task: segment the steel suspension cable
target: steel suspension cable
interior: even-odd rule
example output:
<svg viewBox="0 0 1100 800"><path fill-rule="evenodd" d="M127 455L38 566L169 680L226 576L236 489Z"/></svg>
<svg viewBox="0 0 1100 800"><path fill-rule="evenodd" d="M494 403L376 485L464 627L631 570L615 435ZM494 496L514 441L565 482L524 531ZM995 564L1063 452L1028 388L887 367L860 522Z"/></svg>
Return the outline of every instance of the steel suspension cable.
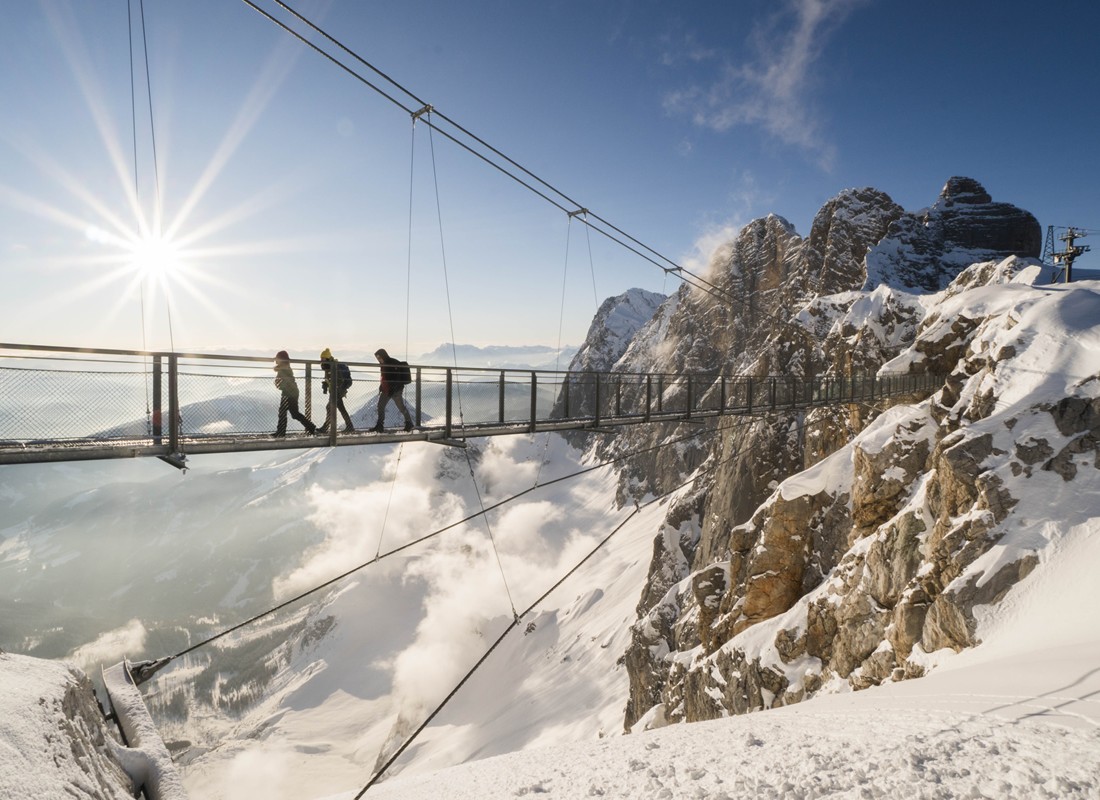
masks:
<svg viewBox="0 0 1100 800"><path fill-rule="evenodd" d="M435 115L484 148L531 179L526 180L430 120L425 124L457 145L567 214L586 211L582 221L586 226L669 274L674 274L683 282L719 300L748 308L748 304L742 299L723 290L708 280L692 272L598 215L591 213L579 203L446 115L438 111L283 1L271 0L277 5L417 103L420 108L431 108ZM409 114L415 113L415 109L395 97L250 0L241 1L349 74ZM546 191L537 188L531 181L545 187ZM767 312L757 312L774 318Z"/></svg>
<svg viewBox="0 0 1100 800"><path fill-rule="evenodd" d="M542 178L445 114L436 110L436 115L453 127L563 200L570 206L585 213L584 223L590 227L587 217L590 212L577 201L555 186ZM279 6L361 64L422 106L428 105L425 101L300 13L283 0L272 0ZM596 214L591 214L597 221L623 236L670 266L673 272L683 271L701 281L702 279L688 271L676 262L640 241ZM555 202L560 209L568 211L568 209ZM442 132L457 143L462 144L444 132Z"/></svg>
<svg viewBox="0 0 1100 800"><path fill-rule="evenodd" d="M481 657L460 680L448 694L409 736L406 740L375 773L364 787L354 796L354 800L359 800L382 776L468 681L514 628L518 627L522 617L531 612L606 545L625 525L645 508L660 501L737 457L744 455L743 451L738 450L721 460L709 465L702 466L681 483L642 503L635 503L635 509L575 565L511 622L507 626ZM798 423L799 435L803 437L806 424L804 417ZM750 452L757 448L748 448Z"/></svg>
<svg viewBox="0 0 1100 800"><path fill-rule="evenodd" d="M415 151L415 129L416 117L413 116L410 134L410 166L408 228L406 278L406 318L404 352L406 358L408 358L409 340L410 332L409 319L410 315L412 256L413 200ZM404 442L398 444L398 453L378 541L375 558L379 557L386 526L398 477L400 463L403 453Z"/></svg>
<svg viewBox="0 0 1100 800"><path fill-rule="evenodd" d="M600 304L596 286L596 280L590 233L592 228L586 226L585 231L590 271L592 282L594 305L595 310L598 311Z"/></svg>
<svg viewBox="0 0 1100 800"><path fill-rule="evenodd" d="M547 596L593 556L641 510L636 507L568 573L548 590L521 614L515 614L513 618L481 657L459 681L448 694L377 771L363 788L354 796L354 800L359 800L373 786L460 690L504 640L510 632L520 624L522 617L529 613Z"/></svg>
<svg viewBox="0 0 1100 800"><path fill-rule="evenodd" d="M151 153L154 184L154 196L153 223L151 231L144 231L147 235L151 232L159 237L161 231L162 215L162 195L159 177L159 163L155 132L155 118L152 99L151 80L151 71L149 66L148 47L144 10L144 0L138 0L138 4L146 85L146 99L148 104ZM169 336L170 350L175 351L171 300L166 284L165 291L166 314ZM135 136L135 162L136 160L136 134Z"/></svg>
<svg viewBox="0 0 1100 800"><path fill-rule="evenodd" d="M128 36L130 75L132 130L133 168L134 176L134 206L140 208L140 180L137 133L136 82L136 73L134 60L132 0L127 0ZM150 392L150 379L148 361L148 356L144 356L143 360L145 367L144 376L146 407L146 435L151 436L153 431ZM148 351L147 340L145 306L145 284L144 275L140 275L139 297L142 349Z"/></svg>
<svg viewBox="0 0 1100 800"><path fill-rule="evenodd" d="M378 544L376 549L375 560L380 558L382 543L389 515L393 500L394 493L398 477L400 464L403 453L403 442L398 445L396 464L395 462L393 477L390 483L390 488L379 534Z"/></svg>
<svg viewBox="0 0 1100 800"><path fill-rule="evenodd" d="M559 323L557 341L555 352L555 373L560 371L560 362L562 334L564 319L568 266L573 215L568 215L567 219L565 249L562 283L561 304L559 312ZM544 436L542 453L539 458L534 481L537 487L543 466L546 462L546 455L548 451L551 432L547 431ZM568 382L568 374L563 380Z"/></svg>
<svg viewBox="0 0 1100 800"><path fill-rule="evenodd" d="M415 133L416 117L414 114L412 121L410 141L410 166L409 201L406 282L406 318L404 354L408 358L410 332L411 290L413 209L414 176L415 154ZM400 463L403 455L404 441L398 444L397 458L378 540L375 558L379 558L381 551L382 543L392 503L399 472Z"/></svg>
<svg viewBox="0 0 1100 800"><path fill-rule="evenodd" d="M457 342L454 332L454 323L446 255L437 167L435 155L433 127L429 124L429 139L437 216L440 240L440 248L444 279L453 361L457 368ZM514 601L488 516L483 514L482 519L485 526L513 616L517 614ZM484 502L477 479L472 459L468 447L462 447L470 474L472 483L479 506L484 512ZM457 392L460 426L464 426L461 385ZM432 112L431 106L424 106L429 123Z"/></svg>
<svg viewBox="0 0 1100 800"><path fill-rule="evenodd" d="M167 663L190 653L206 645L225 637L337 583L379 561L398 554L439 536L517 500L539 489L543 489L557 484L668 446L672 446L709 433L721 433L749 423L736 423L728 426L700 430L668 441L627 453L523 490L420 537L405 543L349 569L266 610L256 614L184 649L162 660ZM754 416L752 425L758 420Z"/></svg>
<svg viewBox="0 0 1100 800"><path fill-rule="evenodd" d="M413 115L411 119L410 136L410 155L409 188L407 250L406 299L405 358L408 359L410 332L411 293L412 252L413 242L414 193L415 141L417 116Z"/></svg>

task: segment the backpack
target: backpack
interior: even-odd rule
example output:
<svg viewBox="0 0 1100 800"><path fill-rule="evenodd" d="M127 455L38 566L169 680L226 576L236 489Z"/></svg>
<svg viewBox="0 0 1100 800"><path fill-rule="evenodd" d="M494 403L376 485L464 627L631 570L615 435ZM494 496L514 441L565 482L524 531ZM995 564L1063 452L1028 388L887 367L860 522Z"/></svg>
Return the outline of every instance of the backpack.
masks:
<svg viewBox="0 0 1100 800"><path fill-rule="evenodd" d="M340 362L338 365L338 383L341 389L345 390L353 384L353 380L350 369L347 364Z"/></svg>
<svg viewBox="0 0 1100 800"><path fill-rule="evenodd" d="M402 387L412 382L411 371L407 361L397 360L393 366L392 379L393 383Z"/></svg>

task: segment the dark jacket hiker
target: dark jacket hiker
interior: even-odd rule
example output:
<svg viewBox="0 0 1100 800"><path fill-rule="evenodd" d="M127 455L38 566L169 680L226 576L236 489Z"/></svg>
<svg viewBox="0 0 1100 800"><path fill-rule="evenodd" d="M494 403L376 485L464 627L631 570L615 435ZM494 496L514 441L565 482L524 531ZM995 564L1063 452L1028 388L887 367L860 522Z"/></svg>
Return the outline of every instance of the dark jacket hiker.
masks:
<svg viewBox="0 0 1100 800"><path fill-rule="evenodd" d="M404 431L412 431L413 423L403 398L403 392L404 386L411 382L411 371L407 362L392 358L385 349L380 348L374 355L381 365L377 422L371 430L382 433L384 424L386 407L391 399L405 421Z"/></svg>

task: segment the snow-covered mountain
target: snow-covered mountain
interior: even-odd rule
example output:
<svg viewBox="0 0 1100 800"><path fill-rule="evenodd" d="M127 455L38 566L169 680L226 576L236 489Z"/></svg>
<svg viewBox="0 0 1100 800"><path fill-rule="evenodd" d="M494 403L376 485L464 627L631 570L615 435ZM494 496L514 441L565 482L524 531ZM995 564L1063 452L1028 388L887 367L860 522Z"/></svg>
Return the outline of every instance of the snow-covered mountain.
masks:
<svg viewBox="0 0 1100 800"><path fill-rule="evenodd" d="M347 578L244 630L181 659L147 686L147 699L195 797L231 797L243 784L262 797L351 798L524 610L530 609L367 796L412 798L550 796L753 798L761 796L1097 796L1100 625L1088 610L1100 525L1096 470L1100 468L1100 285L1041 286L1034 252L982 245L978 264L958 252L984 239L966 228L1010 215L970 179L951 179L940 200L974 207L932 225L949 233L940 256L906 259L905 212L876 189L848 189L824 206L806 240L775 215L750 223L710 266L715 296L686 287L668 299L645 298L612 337L598 324L585 347L596 369L833 375L916 370L951 376L932 397L691 425L641 427L573 449L558 436L494 438L467 453L423 444L278 455L260 465L196 460L191 473L138 481L120 465L121 487L76 470L4 472L3 492L21 512L0 530L0 581L11 609L31 597L43 616L4 649L58 657L79 638L48 640L49 585L54 582L64 610L84 600L82 663L163 655L357 566ZM495 512L445 531L452 522L515 495ZM558 482L604 458L623 458L617 465ZM593 556L542 601L535 601L589 552ZM15 786L13 762L0 759L0 787ZM389 557L386 553L434 531L442 532ZM76 566L112 576L90 584Z"/></svg>
<svg viewBox="0 0 1100 800"><path fill-rule="evenodd" d="M574 346L568 345L557 348L539 345L523 346L495 345L484 346L445 343L417 358L418 363L439 366L456 364L469 367L486 367L498 369L534 369L563 370L578 349Z"/></svg>

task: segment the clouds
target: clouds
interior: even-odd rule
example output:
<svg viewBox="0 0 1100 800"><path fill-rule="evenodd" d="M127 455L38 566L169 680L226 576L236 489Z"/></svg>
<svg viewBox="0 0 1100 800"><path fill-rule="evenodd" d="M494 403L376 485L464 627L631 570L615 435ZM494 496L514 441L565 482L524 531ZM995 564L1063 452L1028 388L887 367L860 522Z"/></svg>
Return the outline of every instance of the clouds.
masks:
<svg viewBox="0 0 1100 800"><path fill-rule="evenodd" d="M464 457L453 450L425 445L392 449L380 478L350 489L334 490L315 485L309 490L310 520L326 534L323 542L304 557L300 566L275 582L276 595L282 598L316 585L374 558L381 536L383 553L517 494L521 497L390 559L370 565L371 576L356 593L363 608L419 608L419 613L402 622L416 628L409 642L400 651L375 654L377 666L391 672L393 707L415 718L459 678L512 619L512 611L525 609L591 550L613 525L608 519L626 514L608 507L613 471L587 474L584 480L559 482L530 493L543 462L546 481L578 470L580 454L558 440L518 436L480 441L473 459L479 491L475 493Z"/></svg>
<svg viewBox="0 0 1100 800"><path fill-rule="evenodd" d="M779 10L754 25L748 39L749 58L738 59L734 53L721 54L717 51L702 47L690 37L685 37L683 49L676 57L662 59L668 64L680 59L699 64L717 64L717 71L693 84L666 94L663 105L671 113L689 116L696 125L721 133L739 126L757 127L780 141L803 151L824 169L829 171L835 159L835 148L824 136L810 96L813 73L830 38L852 10L866 0L788 0Z"/></svg>
<svg viewBox="0 0 1100 800"><path fill-rule="evenodd" d="M438 489L436 475L438 450L425 446L391 450L382 479L352 489L334 490L315 485L309 489L310 520L325 532L325 540L306 556L301 566L273 583L275 597L284 598L318 585L355 566L372 560L376 554L393 549L463 515L459 499ZM397 563L381 562L378 569L400 569Z"/></svg>
<svg viewBox="0 0 1100 800"><path fill-rule="evenodd" d="M145 651L145 646L147 631L143 623L137 619L133 619L121 627L104 633L92 642L83 645L73 652L70 658L89 672L94 665L116 663L128 657L136 657Z"/></svg>

